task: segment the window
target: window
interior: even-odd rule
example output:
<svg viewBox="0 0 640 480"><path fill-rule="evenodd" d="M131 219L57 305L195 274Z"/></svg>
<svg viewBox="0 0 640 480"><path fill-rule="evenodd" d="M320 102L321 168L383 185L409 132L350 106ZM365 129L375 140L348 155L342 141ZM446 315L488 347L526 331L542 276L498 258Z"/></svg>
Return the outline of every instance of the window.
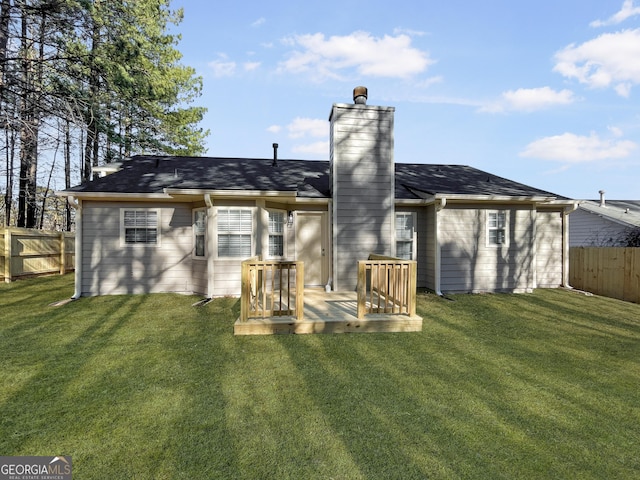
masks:
<svg viewBox="0 0 640 480"><path fill-rule="evenodd" d="M198 209L193 211L193 215L194 249L193 254L195 258L202 258L206 257L206 225L207 213L206 209Z"/></svg>
<svg viewBox="0 0 640 480"><path fill-rule="evenodd" d="M218 257L245 258L251 256L252 218L252 211L245 209L219 209L217 213L217 228L218 250Z"/></svg>
<svg viewBox="0 0 640 480"><path fill-rule="evenodd" d="M506 225L506 213L503 211L499 211L495 212L488 212L487 220L488 238L488 246L498 246L506 243L505 229Z"/></svg>
<svg viewBox="0 0 640 480"><path fill-rule="evenodd" d="M396 242L396 257L409 260L414 259L414 213L397 213L395 218Z"/></svg>
<svg viewBox="0 0 640 480"><path fill-rule="evenodd" d="M285 214L284 212L273 212L269 211L269 222L268 226L269 232L269 244L268 251L269 257L284 257L284 236Z"/></svg>
<svg viewBox="0 0 640 480"><path fill-rule="evenodd" d="M124 241L123 243L129 245L135 244L156 245L159 243L158 217L158 209L123 209L121 212L121 237Z"/></svg>

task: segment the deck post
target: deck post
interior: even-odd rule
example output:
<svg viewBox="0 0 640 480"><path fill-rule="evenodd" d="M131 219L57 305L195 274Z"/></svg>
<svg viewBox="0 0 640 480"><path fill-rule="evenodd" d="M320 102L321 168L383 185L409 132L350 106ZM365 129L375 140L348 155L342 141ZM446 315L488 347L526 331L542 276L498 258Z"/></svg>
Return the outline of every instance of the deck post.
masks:
<svg viewBox="0 0 640 480"><path fill-rule="evenodd" d="M357 318L360 320L364 319L366 311L366 261L358 261L357 280ZM373 277L373 271L372 274Z"/></svg>
<svg viewBox="0 0 640 480"><path fill-rule="evenodd" d="M241 263L241 309L240 320L245 323L248 319L249 306L251 296L250 273L250 263L247 261Z"/></svg>
<svg viewBox="0 0 640 480"><path fill-rule="evenodd" d="M409 300L408 307L408 312L410 316L416 316L417 292L417 262L413 262L409 264L409 289L408 296Z"/></svg>
<svg viewBox="0 0 640 480"><path fill-rule="evenodd" d="M296 319L301 322L304 318L304 262L299 261L295 263L296 267Z"/></svg>

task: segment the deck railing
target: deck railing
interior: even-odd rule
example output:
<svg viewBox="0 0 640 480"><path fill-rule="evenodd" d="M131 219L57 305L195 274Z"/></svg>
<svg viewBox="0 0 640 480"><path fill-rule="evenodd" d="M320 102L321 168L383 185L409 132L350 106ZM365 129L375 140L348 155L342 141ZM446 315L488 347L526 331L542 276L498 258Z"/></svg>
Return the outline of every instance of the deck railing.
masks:
<svg viewBox="0 0 640 480"><path fill-rule="evenodd" d="M293 316L298 320L303 320L304 290L304 263L299 261L263 261L258 257L254 257L242 262L241 295L241 311L240 320L244 322L252 318L266 318L280 316Z"/></svg>
<svg viewBox="0 0 640 480"><path fill-rule="evenodd" d="M358 261L357 306L357 313L358 319L363 319L366 314L402 314L412 316L416 316L417 262L372 254L367 261Z"/></svg>

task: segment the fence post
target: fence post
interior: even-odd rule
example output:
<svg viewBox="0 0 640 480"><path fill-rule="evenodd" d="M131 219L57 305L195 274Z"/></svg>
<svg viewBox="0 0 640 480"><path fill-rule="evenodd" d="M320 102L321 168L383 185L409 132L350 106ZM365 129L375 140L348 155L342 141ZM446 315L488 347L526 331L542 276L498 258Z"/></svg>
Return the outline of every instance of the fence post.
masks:
<svg viewBox="0 0 640 480"><path fill-rule="evenodd" d="M11 245L12 247L11 229L7 228L5 231L4 238L5 242L4 247L5 262L4 269L4 277L6 283L10 283L12 280L11 263L12 265L12 252Z"/></svg>
<svg viewBox="0 0 640 480"><path fill-rule="evenodd" d="M60 275L64 275L66 272L66 249L65 236L64 232L60 232L59 238L60 260Z"/></svg>

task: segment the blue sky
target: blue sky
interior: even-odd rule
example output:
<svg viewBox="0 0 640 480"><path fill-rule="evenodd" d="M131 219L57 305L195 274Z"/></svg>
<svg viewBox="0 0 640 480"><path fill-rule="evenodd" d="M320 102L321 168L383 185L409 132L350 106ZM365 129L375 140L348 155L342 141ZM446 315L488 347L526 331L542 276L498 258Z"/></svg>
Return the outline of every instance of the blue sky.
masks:
<svg viewBox="0 0 640 480"><path fill-rule="evenodd" d="M174 0L172 8L184 7L184 21L175 29L183 36L178 48L183 54L183 63L194 67L204 80L203 95L196 101L209 109L202 126L211 130L207 156L272 157L272 143L279 143L279 158L328 159L328 117L333 103L351 103L353 87L363 85L369 89L368 105L395 106L395 161L405 163L464 164L571 198L597 198L599 189L605 189L608 199L640 199L640 0L520 0L376 1L328 0L320 2Z"/></svg>

